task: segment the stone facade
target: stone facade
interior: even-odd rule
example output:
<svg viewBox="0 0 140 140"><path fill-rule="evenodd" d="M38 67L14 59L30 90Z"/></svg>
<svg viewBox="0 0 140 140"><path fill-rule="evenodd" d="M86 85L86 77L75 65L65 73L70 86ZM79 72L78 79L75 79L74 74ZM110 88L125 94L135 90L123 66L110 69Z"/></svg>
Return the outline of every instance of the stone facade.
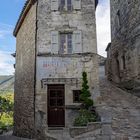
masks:
<svg viewBox="0 0 140 140"><path fill-rule="evenodd" d="M27 137L31 137L34 133L34 120L35 122L34 115L34 101L35 87L34 89L35 83L35 44L36 24L36 4L34 4L26 16L22 25L18 32L17 36L16 37L16 62L15 81L15 98L14 117L14 135L18 136Z"/></svg>
<svg viewBox="0 0 140 140"><path fill-rule="evenodd" d="M122 1L118 0L111 0L111 44L109 44L106 50L107 52L106 73L108 77L108 79L114 81L112 82L118 83L126 87L127 88L132 88L136 86L134 83L139 83L140 77L140 35L139 37L140 31L139 29L140 25L140 8L139 10L140 5L140 1L138 0L126 0Z"/></svg>
<svg viewBox="0 0 140 140"><path fill-rule="evenodd" d="M93 0L73 0L72 6L72 10L68 11L65 9L60 11L58 3L57 4L58 0L39 0L35 2L34 0L29 0L25 6L15 30L14 34L17 39L16 62L16 71L15 94L15 121L14 134L20 136L28 137L32 137L34 132L39 138L44 138L49 135L48 118L49 111L48 110L48 104L50 105L49 95L50 91L49 86L60 86L64 85L64 124L63 128L68 128L72 127L74 119L77 114L80 103L75 103L73 100L73 91L81 89L82 81L82 72L85 71L87 72L90 89L92 95L92 99L96 101L99 95L99 91L98 86L99 86L98 73L98 59L96 41L95 9L97 5L97 1ZM69 32L72 36L71 40L72 46L72 53L65 52L61 53L59 52L60 46L60 34L68 34ZM19 22L23 23L19 27ZM58 107L53 109L57 111Z"/></svg>

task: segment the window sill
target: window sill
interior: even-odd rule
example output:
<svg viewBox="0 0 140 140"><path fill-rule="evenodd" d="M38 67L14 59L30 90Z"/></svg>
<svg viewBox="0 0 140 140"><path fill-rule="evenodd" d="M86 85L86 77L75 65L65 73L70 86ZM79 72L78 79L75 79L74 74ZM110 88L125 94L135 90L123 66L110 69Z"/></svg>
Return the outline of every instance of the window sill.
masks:
<svg viewBox="0 0 140 140"><path fill-rule="evenodd" d="M81 12L81 10L73 10L71 11L53 11L51 12L58 13L61 15L70 14L77 14L77 12Z"/></svg>
<svg viewBox="0 0 140 140"><path fill-rule="evenodd" d="M79 53L65 54L60 54L56 53L58 54L46 53L38 53L37 56L38 56L42 57L40 56L47 57L75 57L88 56L93 56L97 54L91 53Z"/></svg>
<svg viewBox="0 0 140 140"><path fill-rule="evenodd" d="M81 103L77 103L77 105L66 105L65 108L68 109L80 109L81 107Z"/></svg>

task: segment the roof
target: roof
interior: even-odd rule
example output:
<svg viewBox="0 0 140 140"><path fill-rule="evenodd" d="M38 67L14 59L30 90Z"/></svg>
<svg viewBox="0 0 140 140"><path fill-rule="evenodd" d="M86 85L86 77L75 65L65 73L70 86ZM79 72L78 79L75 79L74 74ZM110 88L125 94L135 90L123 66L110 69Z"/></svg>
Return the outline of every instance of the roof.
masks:
<svg viewBox="0 0 140 140"><path fill-rule="evenodd" d="M109 51L107 50L111 47L111 43L110 42L107 46L106 50L104 51Z"/></svg>
<svg viewBox="0 0 140 140"><path fill-rule="evenodd" d="M17 22L14 30L13 35L16 37L17 34L26 16L28 12L34 3L35 2L37 1L35 0L26 0L26 1L22 10L20 14L19 18Z"/></svg>

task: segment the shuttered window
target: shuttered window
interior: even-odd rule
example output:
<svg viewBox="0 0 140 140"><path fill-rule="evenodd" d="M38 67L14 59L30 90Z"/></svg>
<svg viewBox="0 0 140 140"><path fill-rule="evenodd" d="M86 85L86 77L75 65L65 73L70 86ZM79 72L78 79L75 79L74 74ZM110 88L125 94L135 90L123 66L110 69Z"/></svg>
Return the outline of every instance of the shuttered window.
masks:
<svg viewBox="0 0 140 140"><path fill-rule="evenodd" d="M71 54L73 49L72 46L72 34L68 34L67 37L68 48L67 49L68 53Z"/></svg>
<svg viewBox="0 0 140 140"><path fill-rule="evenodd" d="M72 11L72 0L67 0L67 11Z"/></svg>
<svg viewBox="0 0 140 140"><path fill-rule="evenodd" d="M81 31L76 31L69 33L60 33L57 31L52 31L51 34L51 53L54 54L67 54L78 53L82 53L82 35Z"/></svg>
<svg viewBox="0 0 140 140"><path fill-rule="evenodd" d="M72 0L60 0L59 10L62 11L72 11Z"/></svg>
<svg viewBox="0 0 140 140"><path fill-rule="evenodd" d="M67 33L63 34L64 33L60 34L60 41L59 54L71 54L72 52L72 48L73 50L72 45L72 33L69 33L65 34Z"/></svg>
<svg viewBox="0 0 140 140"><path fill-rule="evenodd" d="M65 9L65 0L60 0L59 10L62 11Z"/></svg>
<svg viewBox="0 0 140 140"><path fill-rule="evenodd" d="M81 8L81 0L51 0L51 10L54 11L59 11L57 10L64 11L72 11L73 9L76 10L80 10Z"/></svg>
<svg viewBox="0 0 140 140"><path fill-rule="evenodd" d="M73 53L82 53L82 35L81 31L74 31L73 34Z"/></svg>

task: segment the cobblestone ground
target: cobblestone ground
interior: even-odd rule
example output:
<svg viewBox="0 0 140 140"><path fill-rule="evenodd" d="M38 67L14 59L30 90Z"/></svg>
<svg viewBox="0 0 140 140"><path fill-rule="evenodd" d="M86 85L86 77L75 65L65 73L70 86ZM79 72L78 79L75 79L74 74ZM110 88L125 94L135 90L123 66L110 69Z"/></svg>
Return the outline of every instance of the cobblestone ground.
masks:
<svg viewBox="0 0 140 140"><path fill-rule="evenodd" d="M106 123L111 123L111 126L107 125L106 126L103 131L107 136L109 133L113 133L112 134L111 140L140 140L140 98L134 96L118 88L114 85L108 81L106 79L104 75L104 67L100 68L100 83L101 101L101 105L99 110L103 117L102 120L108 122Z"/></svg>

